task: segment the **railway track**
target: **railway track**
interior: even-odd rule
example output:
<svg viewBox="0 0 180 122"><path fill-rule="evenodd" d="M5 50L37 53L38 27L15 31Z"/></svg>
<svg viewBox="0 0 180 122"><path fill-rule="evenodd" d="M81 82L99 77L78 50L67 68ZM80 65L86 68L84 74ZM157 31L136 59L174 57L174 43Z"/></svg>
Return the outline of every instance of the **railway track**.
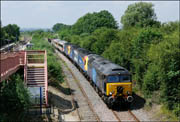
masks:
<svg viewBox="0 0 180 122"><path fill-rule="evenodd" d="M140 122L140 120L130 111L132 110L128 110L129 114L133 116L133 118L137 121L135 122Z"/></svg>
<svg viewBox="0 0 180 122"><path fill-rule="evenodd" d="M112 111L118 120L120 122L127 121L140 122L140 121L131 111L131 110L126 111L122 112L120 112L112 110Z"/></svg>
<svg viewBox="0 0 180 122"><path fill-rule="evenodd" d="M119 122L121 122L121 121L118 115L115 111L112 110L113 113Z"/></svg>
<svg viewBox="0 0 180 122"><path fill-rule="evenodd" d="M91 103L88 97L83 89L81 85L71 70L68 68L74 78L77 83L77 84L82 92L87 101L89 106L91 110L94 114L94 116L95 116L97 121L100 122L100 119L96 113L95 114L94 108L93 108Z"/></svg>
<svg viewBox="0 0 180 122"><path fill-rule="evenodd" d="M62 56L62 54L60 52L56 51L56 53L58 53L60 57L63 61L64 65L66 65L67 69L71 72L73 78L75 79L76 83L83 94L83 95L86 99L89 106L91 110L94 114L96 118L96 121L107 121L104 119L102 119L102 115L98 115L97 111L93 108L95 108L93 105L92 100L89 99L89 95L88 97L86 91L84 91L84 87L81 85L80 81L77 77L78 72L75 73L71 70L73 70L73 68L68 66L67 59L69 63L70 62L69 59L66 58L66 60L62 58L66 56ZM124 112L120 111L110 110L109 108L109 111L111 111L115 119L113 119L113 121L115 120L120 122L123 121L133 121L140 122L134 114L129 110ZM106 109L108 109L106 105L105 104ZM99 97L98 95L99 99L102 99ZM72 62L71 64L73 65Z"/></svg>
<svg viewBox="0 0 180 122"><path fill-rule="evenodd" d="M70 70L68 66L67 68L70 72L75 80L78 86L86 99L91 110L96 118L97 121L100 122L100 119L96 113L95 114L94 108L93 108L91 103L83 89L77 78L76 78L74 74L71 70L71 68ZM81 118L79 112L78 113L79 118ZM69 87L70 87L69 83L67 83ZM74 99L73 97L73 101L76 101ZM65 63L64 61L63 63Z"/></svg>

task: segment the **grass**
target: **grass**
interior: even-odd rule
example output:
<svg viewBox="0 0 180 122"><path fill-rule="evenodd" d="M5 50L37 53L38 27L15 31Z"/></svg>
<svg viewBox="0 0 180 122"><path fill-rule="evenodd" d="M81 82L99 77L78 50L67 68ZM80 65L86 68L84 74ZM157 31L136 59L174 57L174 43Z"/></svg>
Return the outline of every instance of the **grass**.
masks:
<svg viewBox="0 0 180 122"><path fill-rule="evenodd" d="M162 105L159 112L156 113L155 118L160 118L160 121L179 121L178 117L173 114L172 111L168 110L165 105Z"/></svg>

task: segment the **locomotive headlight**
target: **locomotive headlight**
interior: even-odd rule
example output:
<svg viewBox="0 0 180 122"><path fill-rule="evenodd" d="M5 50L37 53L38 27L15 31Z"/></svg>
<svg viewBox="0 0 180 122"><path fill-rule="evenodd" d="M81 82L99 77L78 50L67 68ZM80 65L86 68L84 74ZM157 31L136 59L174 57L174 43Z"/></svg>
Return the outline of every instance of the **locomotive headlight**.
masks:
<svg viewBox="0 0 180 122"><path fill-rule="evenodd" d="M127 94L130 95L132 93L129 91L127 91Z"/></svg>
<svg viewBox="0 0 180 122"><path fill-rule="evenodd" d="M111 95L115 92L113 91L109 93Z"/></svg>

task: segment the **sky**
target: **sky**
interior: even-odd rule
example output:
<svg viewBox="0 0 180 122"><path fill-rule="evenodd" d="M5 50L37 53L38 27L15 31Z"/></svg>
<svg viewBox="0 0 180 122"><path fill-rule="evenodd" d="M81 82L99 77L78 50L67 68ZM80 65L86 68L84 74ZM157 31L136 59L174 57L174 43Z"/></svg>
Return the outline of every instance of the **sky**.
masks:
<svg viewBox="0 0 180 122"><path fill-rule="evenodd" d="M124 13L128 6L129 5L138 1L1 1L1 17L2 25L4 26L8 24L16 24L22 28L52 28L54 24L58 23L62 23L70 25L74 24L78 19L79 18L87 13L98 12L102 10L108 10L114 17L117 22L121 25L120 20L121 17ZM157 16L157 19L162 22L174 21L179 20L179 1L151 1L154 5L154 9Z"/></svg>

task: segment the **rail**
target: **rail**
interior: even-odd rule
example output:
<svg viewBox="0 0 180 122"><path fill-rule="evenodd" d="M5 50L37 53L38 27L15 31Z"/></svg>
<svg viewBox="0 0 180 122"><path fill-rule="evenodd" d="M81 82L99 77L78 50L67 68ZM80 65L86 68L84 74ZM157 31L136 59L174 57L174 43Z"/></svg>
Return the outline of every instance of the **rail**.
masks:
<svg viewBox="0 0 180 122"><path fill-rule="evenodd" d="M45 50L44 61L45 68L44 68L46 76L45 74L45 89L46 93L45 91L46 101L46 105L48 105L48 77L47 73L48 75L47 64L47 52Z"/></svg>
<svg viewBox="0 0 180 122"><path fill-rule="evenodd" d="M140 120L130 111L132 110L128 110L128 113L137 121L135 122L140 122Z"/></svg>

